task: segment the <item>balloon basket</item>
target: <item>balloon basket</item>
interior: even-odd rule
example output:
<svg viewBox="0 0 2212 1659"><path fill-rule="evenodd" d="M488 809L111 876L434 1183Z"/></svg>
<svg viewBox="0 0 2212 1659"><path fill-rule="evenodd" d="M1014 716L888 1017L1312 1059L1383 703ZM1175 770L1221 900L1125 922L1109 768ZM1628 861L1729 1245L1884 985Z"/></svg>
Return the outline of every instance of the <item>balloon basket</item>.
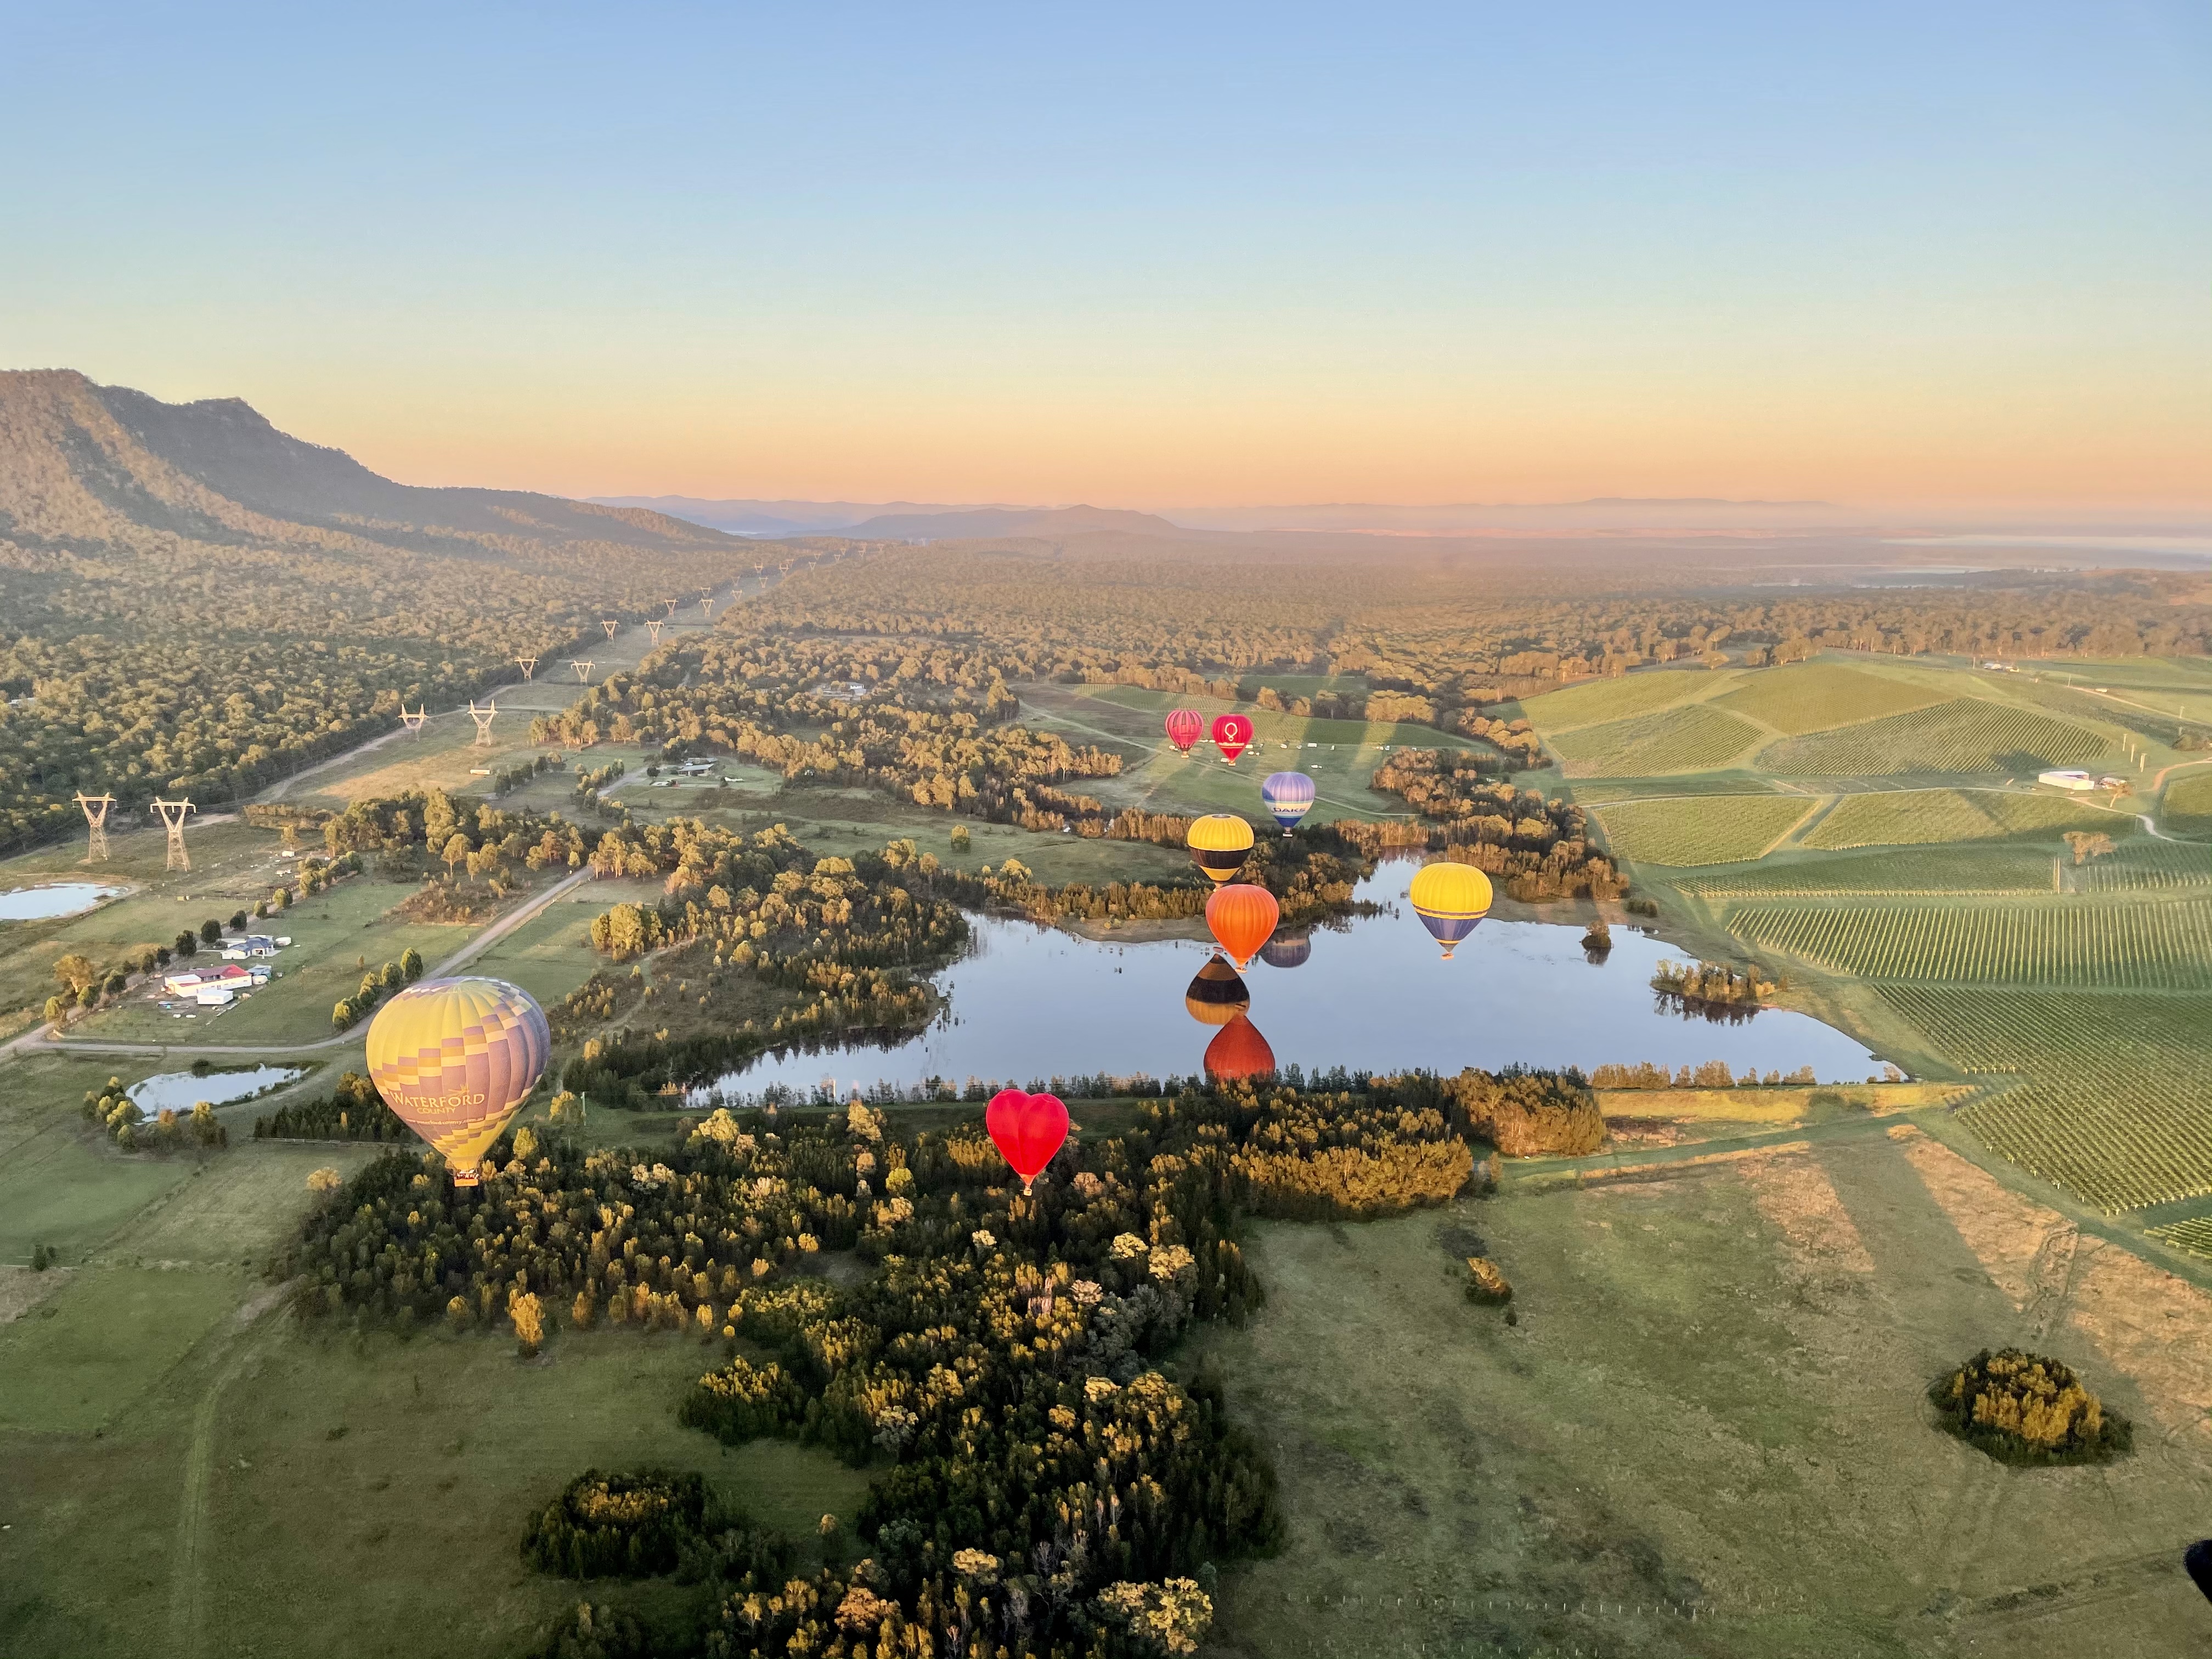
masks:
<svg viewBox="0 0 2212 1659"><path fill-rule="evenodd" d="M481 1174L476 1170L457 1170L452 1172L453 1184L457 1188L476 1188L481 1184Z"/></svg>

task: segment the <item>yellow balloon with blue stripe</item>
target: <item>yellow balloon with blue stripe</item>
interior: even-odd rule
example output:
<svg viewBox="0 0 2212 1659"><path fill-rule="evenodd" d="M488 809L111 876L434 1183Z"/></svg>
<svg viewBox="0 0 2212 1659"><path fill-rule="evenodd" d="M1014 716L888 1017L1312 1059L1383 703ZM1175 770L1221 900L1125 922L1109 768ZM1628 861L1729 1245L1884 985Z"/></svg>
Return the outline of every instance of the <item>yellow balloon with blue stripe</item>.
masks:
<svg viewBox="0 0 2212 1659"><path fill-rule="evenodd" d="M1492 887L1486 873L1468 864L1441 860L1423 867L1412 880L1409 896L1418 917L1442 946L1443 958L1449 960L1456 945L1466 939L1486 915L1492 902Z"/></svg>

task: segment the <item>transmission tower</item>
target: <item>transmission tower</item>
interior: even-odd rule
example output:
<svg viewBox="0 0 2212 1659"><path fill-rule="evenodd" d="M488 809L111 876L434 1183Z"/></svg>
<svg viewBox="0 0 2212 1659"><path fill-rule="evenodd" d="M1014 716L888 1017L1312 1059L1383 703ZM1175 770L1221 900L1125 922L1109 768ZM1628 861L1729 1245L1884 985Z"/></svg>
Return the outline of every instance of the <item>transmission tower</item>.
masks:
<svg viewBox="0 0 2212 1659"><path fill-rule="evenodd" d="M659 619L648 619L645 624L648 629L653 647L657 647L665 622Z"/></svg>
<svg viewBox="0 0 2212 1659"><path fill-rule="evenodd" d="M710 620L714 602L712 595L702 595L700 601L703 617Z"/></svg>
<svg viewBox="0 0 2212 1659"><path fill-rule="evenodd" d="M414 712L405 710L403 699L400 713L400 717L404 729L419 741L420 732L427 720L427 701Z"/></svg>
<svg viewBox="0 0 2212 1659"><path fill-rule="evenodd" d="M671 599L664 601L666 610L666 617L663 620L672 620L680 601Z"/></svg>
<svg viewBox="0 0 2212 1659"><path fill-rule="evenodd" d="M166 869L173 871L189 871L191 866L184 838L185 815L197 809L189 799L171 802L156 798L150 804L160 812L167 831Z"/></svg>
<svg viewBox="0 0 2212 1659"><path fill-rule="evenodd" d="M88 797L80 792L76 797L88 820L89 828L88 851L84 862L108 861L110 852L105 828L105 821L114 798L106 793L97 798Z"/></svg>
<svg viewBox="0 0 2212 1659"><path fill-rule="evenodd" d="M526 681L531 680L534 676L534 669L538 659L533 655L526 657L518 657L514 659L524 673Z"/></svg>
<svg viewBox="0 0 2212 1659"><path fill-rule="evenodd" d="M476 723L477 732L474 746L492 746L491 726L496 713L495 700L480 710L471 698L468 710Z"/></svg>
<svg viewBox="0 0 2212 1659"><path fill-rule="evenodd" d="M594 662L588 660L575 660L572 659L570 663L571 667L575 670L580 681L588 684L591 672L594 665Z"/></svg>
<svg viewBox="0 0 2212 1659"><path fill-rule="evenodd" d="M603 619L602 625L607 637L611 641L615 636L620 626L617 619Z"/></svg>

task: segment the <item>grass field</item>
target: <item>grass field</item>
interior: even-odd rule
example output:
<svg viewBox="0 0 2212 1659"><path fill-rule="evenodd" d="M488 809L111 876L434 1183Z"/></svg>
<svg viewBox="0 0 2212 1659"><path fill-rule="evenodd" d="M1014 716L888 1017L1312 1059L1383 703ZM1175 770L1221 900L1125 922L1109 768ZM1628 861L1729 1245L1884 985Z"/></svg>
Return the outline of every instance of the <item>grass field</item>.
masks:
<svg viewBox="0 0 2212 1659"><path fill-rule="evenodd" d="M1577 730L1551 740L1568 776L1655 775L1718 769L1753 746L1762 734L1747 721L1702 703Z"/></svg>
<svg viewBox="0 0 2212 1659"><path fill-rule="evenodd" d="M2163 1334L2104 1317L2107 1299L2137 1300L2126 1256L2094 1240L2074 1251L2075 1290L2025 1312L1991 1273L2067 1231L2049 1211L1990 1217L1958 1199L1978 1172L1922 1140L1939 1193L1900 1143L1877 1137L1819 1154L1753 1159L1668 1180L1503 1200L1359 1227L1264 1226L1249 1248L1270 1300L1244 1330L1216 1333L1206 1346L1237 1407L1274 1450L1291 1519L1282 1554L1224 1577L1215 1649L1237 1659L1395 1659L1408 1654L1907 1656L2002 1652L2011 1659L2100 1659L2185 1650L2204 1613L2173 1567L2168 1540L2199 1532L2212 1437L2166 1427L2201 1411L2187 1385L2175 1400ZM1921 1396L1928 1377L1963 1354L2015 1340L2062 1353L2160 1448L2088 1476L2009 1472L1932 1429ZM1463 1301L1464 1256L1480 1248L1499 1261L1516 1288L1516 1326ZM2165 1331L2193 1343L2205 1317L2200 1296Z"/></svg>
<svg viewBox="0 0 2212 1659"><path fill-rule="evenodd" d="M1524 700L1520 711L1547 740L1553 734L1649 714L1695 696L1705 696L1734 682L1737 676L1726 671L1717 674L1710 671L1661 669L1573 686Z"/></svg>
<svg viewBox="0 0 2212 1659"><path fill-rule="evenodd" d="M1844 850L1873 845L1908 845L2036 835L2052 840L2063 830L2100 830L2118 839L2136 831L2134 817L2051 793L1929 789L1849 794L1802 838L1802 846L1826 850Z"/></svg>
<svg viewBox="0 0 2212 1659"><path fill-rule="evenodd" d="M2180 774L2166 786L2161 805L2171 827L2186 833L2203 833L2212 829L2212 769Z"/></svg>
<svg viewBox="0 0 2212 1659"><path fill-rule="evenodd" d="M1656 800L1608 805L1595 811L1607 843L1618 856L1634 861L1681 867L1753 860L1814 810L1815 803L1800 795L1744 795L1734 797Z"/></svg>
<svg viewBox="0 0 2212 1659"><path fill-rule="evenodd" d="M1748 902L1729 914L1729 928L1748 944L1784 951L1828 969L1863 978L1978 981L2105 988L2197 989L2212 985L2212 898L2145 902L2017 902L1960 910L1941 906L1850 904L1809 907L1770 902Z"/></svg>
<svg viewBox="0 0 2212 1659"><path fill-rule="evenodd" d="M1741 686L1716 701L1716 707L1751 719L1786 735L1796 735L1899 714L1942 701L1944 694L1923 684L1829 662L1809 662L1784 666L1749 676Z"/></svg>
<svg viewBox="0 0 2212 1659"><path fill-rule="evenodd" d="M1718 901L1803 896L1887 895L1965 897L1998 894L2048 893L2056 890L2052 866L2064 856L2057 847L1970 844L1870 853L1808 856L1794 850L1786 857L1769 858L1752 870L1686 878L1674 883L1681 891Z"/></svg>
<svg viewBox="0 0 2212 1659"><path fill-rule="evenodd" d="M2080 725L2059 720L2022 708L1961 697L1923 709L1775 743L1759 756L1760 769L1778 775L1813 777L1931 773L2016 773L2088 761L2115 747L2103 734Z"/></svg>

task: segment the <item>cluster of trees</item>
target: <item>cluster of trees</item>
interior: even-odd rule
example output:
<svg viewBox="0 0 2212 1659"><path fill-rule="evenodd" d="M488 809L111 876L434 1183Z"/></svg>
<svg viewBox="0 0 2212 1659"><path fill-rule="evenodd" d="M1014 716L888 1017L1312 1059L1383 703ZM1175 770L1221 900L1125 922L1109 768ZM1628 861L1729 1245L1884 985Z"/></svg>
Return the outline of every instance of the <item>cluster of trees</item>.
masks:
<svg viewBox="0 0 2212 1659"><path fill-rule="evenodd" d="M343 1073L329 1095L289 1103L270 1114L258 1116L252 1133L254 1139L343 1140L400 1143L414 1140L414 1132L392 1111L369 1077L349 1071Z"/></svg>
<svg viewBox="0 0 2212 1659"><path fill-rule="evenodd" d="M1465 1292L1468 1300L1480 1305L1501 1306L1510 1304L1513 1297L1512 1286L1498 1264L1489 1257L1478 1255L1466 1258L1470 1277Z"/></svg>
<svg viewBox="0 0 2212 1659"><path fill-rule="evenodd" d="M1626 891L1626 880L1589 835L1584 811L1577 805L1491 777L1495 764L1481 755L1457 749L1397 750L1387 757L1372 778L1373 789L1402 796L1416 816L1414 822L1372 823L1342 818L1309 832L1316 837L1334 837L1372 855L1426 847L1466 860L1501 883L1509 896L1529 903L1568 896L1613 897Z"/></svg>
<svg viewBox="0 0 2212 1659"><path fill-rule="evenodd" d="M1806 1065L1785 1076L1778 1069L1771 1069L1762 1077L1756 1066L1747 1067L1741 1078L1734 1077L1726 1061L1716 1060L1692 1067L1686 1064L1674 1072L1648 1061L1632 1066L1608 1063L1594 1067L1589 1079L1592 1088L1614 1090L1698 1089L1766 1086L1809 1086L1817 1081L1813 1067Z"/></svg>
<svg viewBox="0 0 2212 1659"><path fill-rule="evenodd" d="M187 1115L164 1107L151 1119L129 1097L118 1079L111 1076L105 1089L86 1091L82 1109L86 1120L99 1126L122 1150L170 1152L189 1146L210 1151L228 1144L228 1128L215 1116L213 1105L205 1102L196 1103Z"/></svg>
<svg viewBox="0 0 2212 1659"><path fill-rule="evenodd" d="M1962 1365L1936 1379L1929 1392L1944 1428L2002 1462L2017 1464L2067 1464L2106 1461L2130 1450L2133 1433L2128 1419L2108 1409L2062 1361L2008 1347L1998 1351L1983 1350Z"/></svg>
<svg viewBox="0 0 2212 1659"><path fill-rule="evenodd" d="M1534 1070L1516 1066L1497 1074L1469 1067L1443 1085L1468 1132L1492 1144L1506 1157L1579 1156L1600 1150L1607 1139L1606 1125L1590 1087L1577 1072Z"/></svg>
<svg viewBox="0 0 2212 1659"><path fill-rule="evenodd" d="M1149 1632L1201 1626L1210 1565L1273 1543L1281 1527L1267 1455L1234 1427L1212 1387L1171 1383L1153 1368L1196 1321L1242 1317L1262 1296L1235 1239L1240 1217L1258 1211L1333 1219L1389 1214L1449 1198L1475 1176L1464 1082L1415 1075L1323 1091L1243 1084L1142 1100L1128 1130L1072 1141L1026 1195L975 1123L902 1136L863 1103L804 1125L717 1110L661 1154L588 1148L556 1133L495 1146L478 1188L451 1188L436 1156L386 1155L313 1214L279 1273L301 1274L302 1316L512 1328L526 1346L553 1339L560 1325L683 1330L731 1345L684 1404L684 1420L728 1441L784 1435L880 1468L858 1520L867 1560L793 1580L782 1561L716 1585L690 1639L731 1655L921 1651L1048 1653L1133 1652ZM548 1571L631 1571L629 1522L635 1490L590 1475L532 1526ZM831 1249L854 1249L875 1270L853 1284L793 1270ZM638 1544L641 1567L671 1561L663 1539Z"/></svg>
<svg viewBox="0 0 2212 1659"><path fill-rule="evenodd" d="M343 1031L374 1010L388 992L400 989L421 979L425 967L419 951L410 946L398 961L387 961L378 969L365 972L355 994L335 1003L331 1021L335 1030Z"/></svg>
<svg viewBox="0 0 2212 1659"><path fill-rule="evenodd" d="M1662 960L1656 967L1650 984L1662 997L1691 1009L1704 1007L1755 1009L1779 990L1778 982L1765 978L1756 967L1740 971L1726 963L1703 961L1692 963Z"/></svg>

